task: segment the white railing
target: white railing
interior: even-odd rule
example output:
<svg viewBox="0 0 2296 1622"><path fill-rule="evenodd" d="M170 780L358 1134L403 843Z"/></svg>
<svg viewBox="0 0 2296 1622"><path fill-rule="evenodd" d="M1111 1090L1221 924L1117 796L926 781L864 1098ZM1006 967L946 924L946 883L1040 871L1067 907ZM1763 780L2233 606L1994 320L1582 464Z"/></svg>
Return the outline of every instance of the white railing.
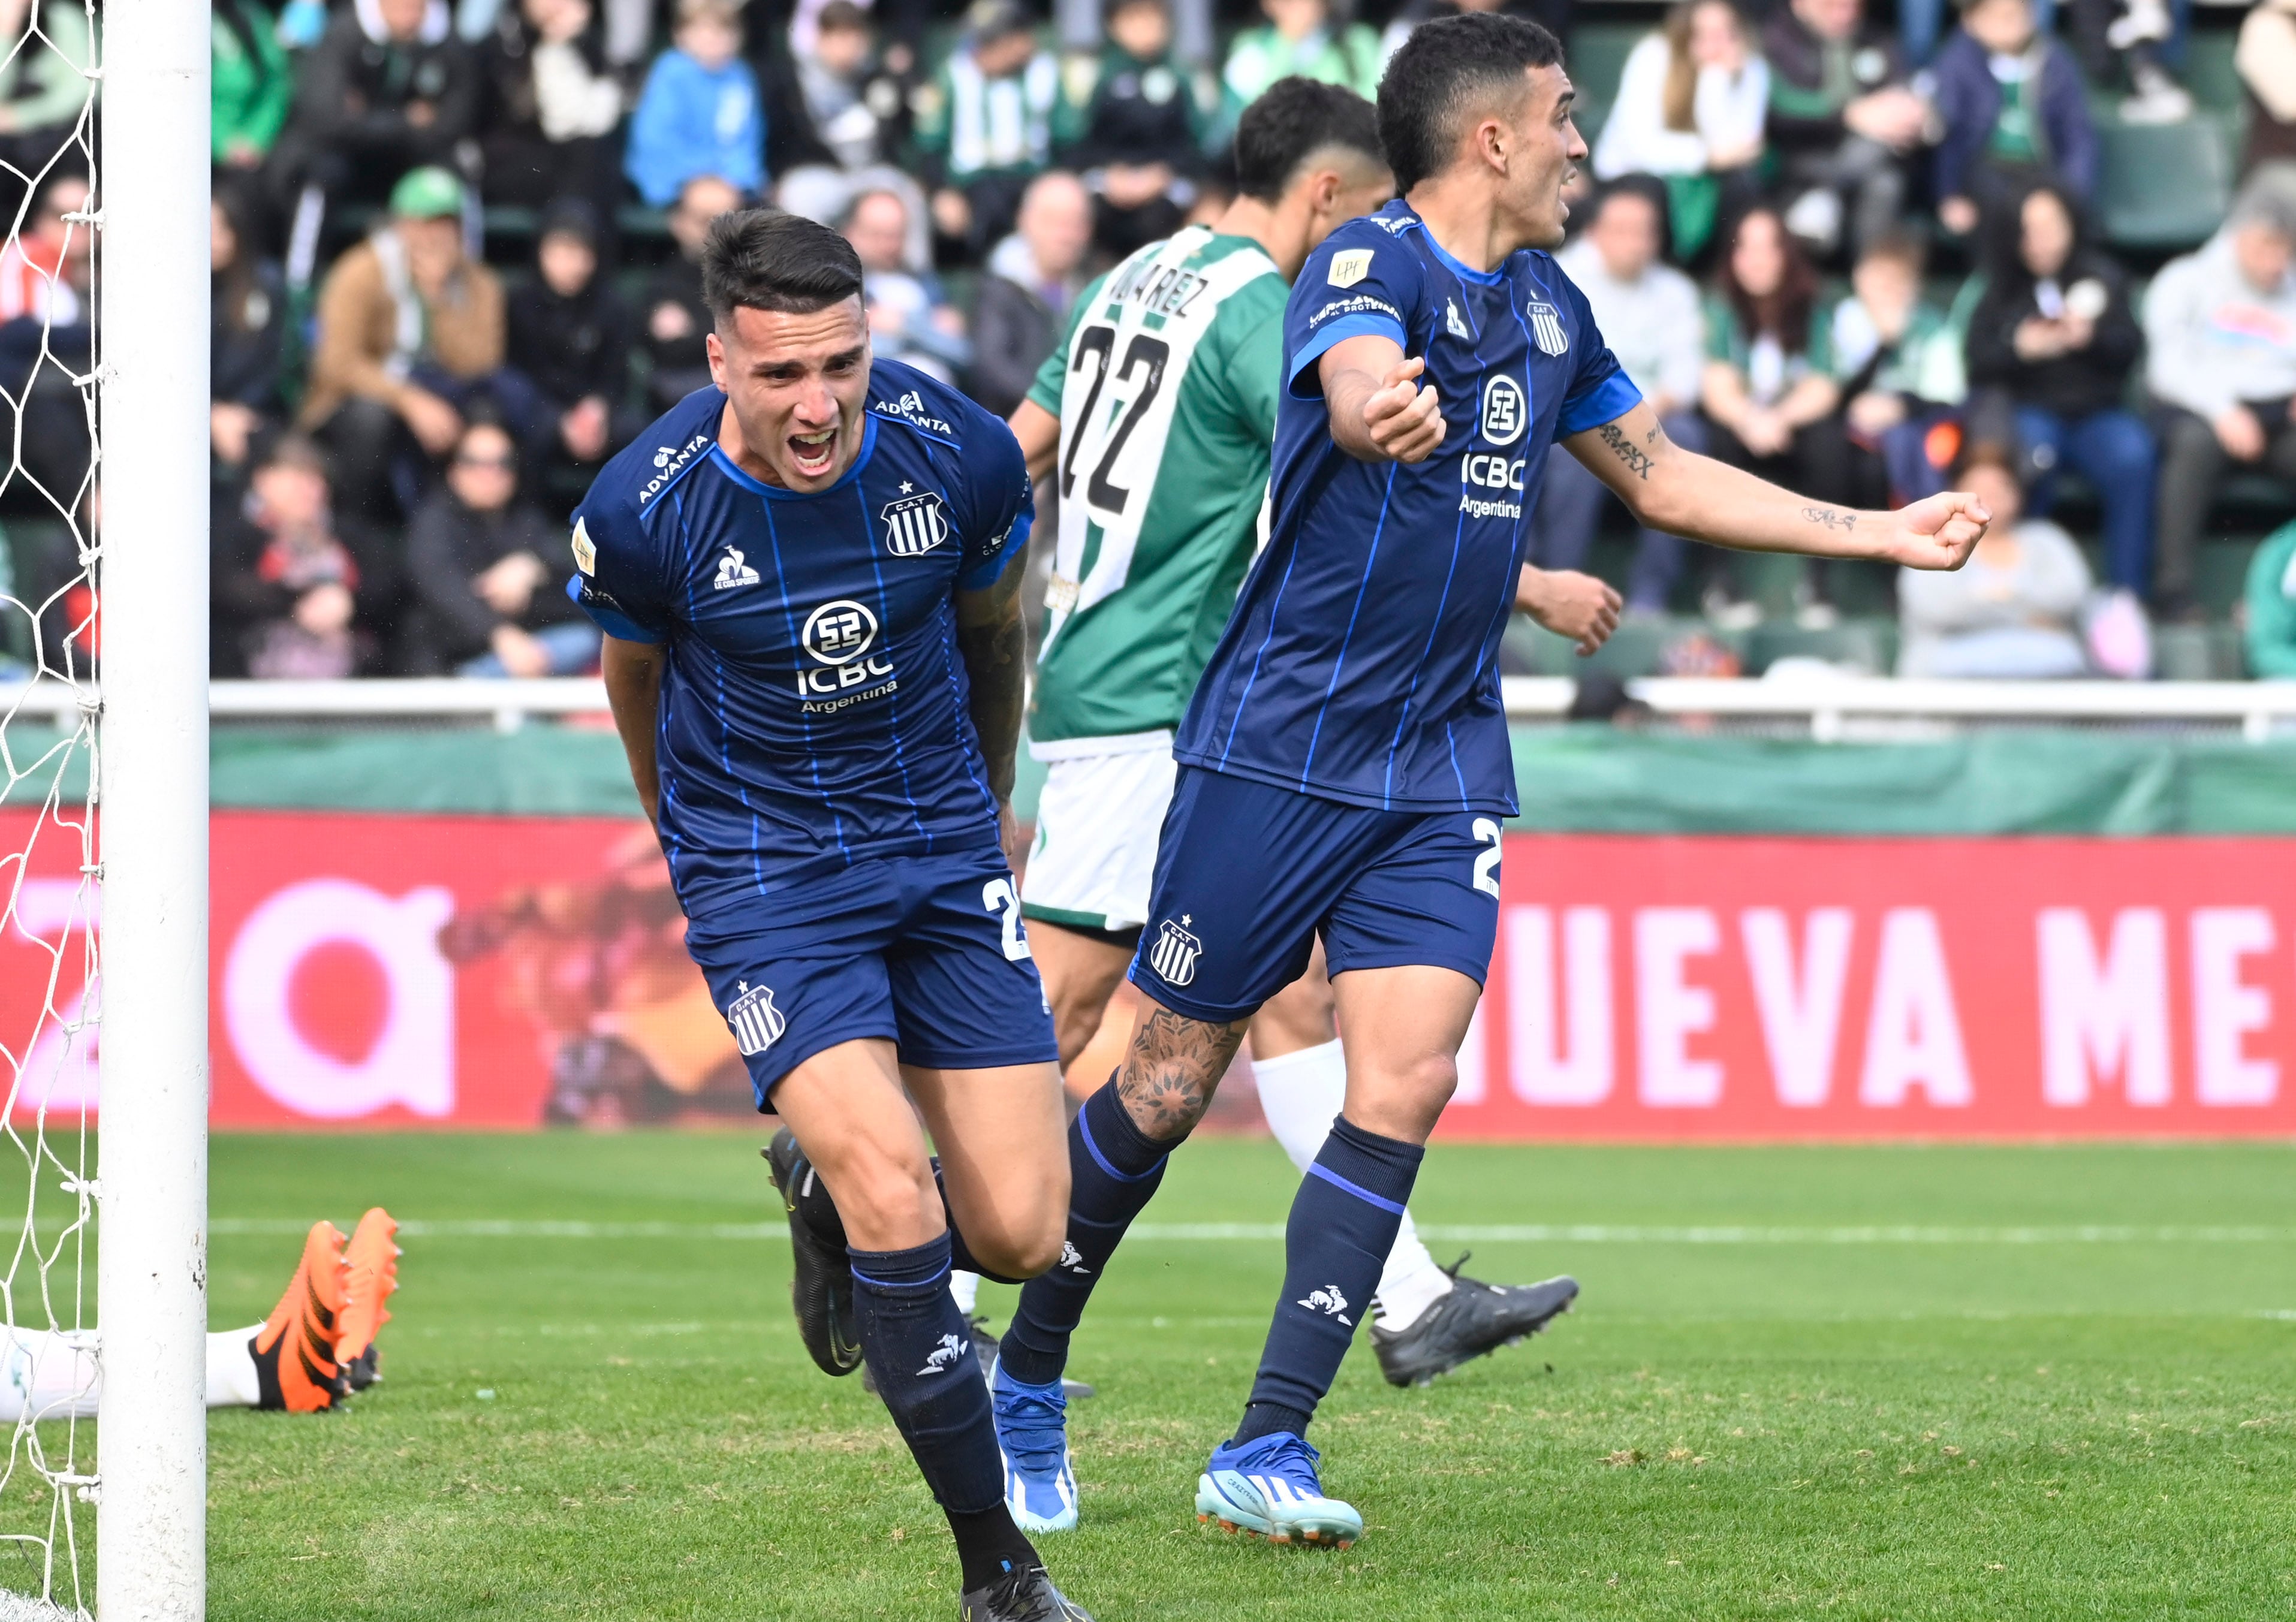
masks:
<svg viewBox="0 0 2296 1622"><path fill-rule="evenodd" d="M1662 716L1808 721L1813 738L1828 742L1858 735L1862 724L1962 722L1993 719L2131 723L2179 721L2237 725L2251 741L2268 738L2281 723L2296 724L2296 682L1986 682L1830 676L1788 679L1646 678L1628 684L1629 692ZM605 713L603 684L595 678L475 679L441 677L307 682L217 681L210 685L210 715L218 719L488 719L502 731L513 731L529 718ZM1507 677L1503 684L1505 709L1516 720L1556 719L1568 711L1577 687L1567 677ZM44 682L0 687L0 717L67 720L81 700L64 683Z"/></svg>
<svg viewBox="0 0 2296 1622"><path fill-rule="evenodd" d="M1834 742L1853 735L1860 724L1950 723L1975 720L2206 722L2237 725L2251 742L2271 737L2278 722L2296 721L2296 683L2253 682L2126 683L2107 681L1995 682L1831 676L1775 680L1648 678L1628 684L1630 693L1663 716L1785 719L1806 717L1815 740ZM1557 718L1568 710L1576 688L1569 677L1507 677L1503 684L1505 709L1512 718Z"/></svg>

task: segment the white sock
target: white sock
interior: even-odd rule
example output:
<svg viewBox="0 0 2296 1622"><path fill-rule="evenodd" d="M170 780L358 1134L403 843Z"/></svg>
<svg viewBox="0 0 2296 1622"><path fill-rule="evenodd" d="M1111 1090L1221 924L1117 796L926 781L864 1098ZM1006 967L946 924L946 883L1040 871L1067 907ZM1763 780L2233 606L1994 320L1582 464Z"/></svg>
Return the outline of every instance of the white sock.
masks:
<svg viewBox="0 0 2296 1622"><path fill-rule="evenodd" d="M265 1325L258 1322L242 1330L209 1333L206 1348L206 1401L208 1408L256 1406L260 1401L260 1382L251 1348L252 1341Z"/></svg>
<svg viewBox="0 0 2296 1622"><path fill-rule="evenodd" d="M978 1274L952 1268L949 1277L949 1290L961 1315L969 1317L974 1313L981 1279Z"/></svg>
<svg viewBox="0 0 2296 1622"><path fill-rule="evenodd" d="M1253 1058L1253 1070L1264 1113L1275 1135L1304 1176L1344 1104L1346 1076L1342 1043L1336 1041L1270 1059ZM1373 1307L1381 1324L1391 1331L1404 1329L1454 1287L1452 1279L1434 1263L1406 1210L1382 1274Z"/></svg>
<svg viewBox="0 0 2296 1622"><path fill-rule="evenodd" d="M13 1423L29 1416L36 1420L94 1418L100 1394L100 1370L92 1331L31 1331L0 1325L0 1422Z"/></svg>

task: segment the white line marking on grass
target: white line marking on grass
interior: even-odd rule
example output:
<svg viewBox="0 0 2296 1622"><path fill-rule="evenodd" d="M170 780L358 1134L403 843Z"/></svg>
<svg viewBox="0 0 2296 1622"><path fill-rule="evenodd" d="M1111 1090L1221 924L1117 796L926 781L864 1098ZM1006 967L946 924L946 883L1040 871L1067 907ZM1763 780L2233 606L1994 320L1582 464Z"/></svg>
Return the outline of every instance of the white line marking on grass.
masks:
<svg viewBox="0 0 2296 1622"><path fill-rule="evenodd" d="M1660 1245L1857 1245L2267 1244L2296 1241L2296 1227L2257 1225L2107 1225L2005 1226L1860 1225L1828 1226L1544 1225L1430 1225L1417 1230L1427 1239L1457 1242ZM401 1236L421 1238L620 1240L690 1239L775 1242L788 1239L785 1224L489 1219L410 1219L399 1224ZM1269 1241L1285 1237L1281 1223L1134 1224L1129 1238L1168 1242ZM209 1233L221 1236L300 1235L310 1225L293 1219L216 1217Z"/></svg>

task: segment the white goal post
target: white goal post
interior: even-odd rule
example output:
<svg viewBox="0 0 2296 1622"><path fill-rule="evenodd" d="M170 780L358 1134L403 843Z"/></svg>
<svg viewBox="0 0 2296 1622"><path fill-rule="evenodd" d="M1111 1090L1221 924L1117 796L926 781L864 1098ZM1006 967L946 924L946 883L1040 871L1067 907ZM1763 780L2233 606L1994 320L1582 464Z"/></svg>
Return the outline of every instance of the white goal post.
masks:
<svg viewBox="0 0 2296 1622"><path fill-rule="evenodd" d="M98 1417L96 1608L102 1622L198 1622L205 1611L208 888L209 383L210 6L204 0L104 0L102 9L97 351L102 512L98 575L102 707L99 730L101 1003L97 1320L103 1373Z"/></svg>

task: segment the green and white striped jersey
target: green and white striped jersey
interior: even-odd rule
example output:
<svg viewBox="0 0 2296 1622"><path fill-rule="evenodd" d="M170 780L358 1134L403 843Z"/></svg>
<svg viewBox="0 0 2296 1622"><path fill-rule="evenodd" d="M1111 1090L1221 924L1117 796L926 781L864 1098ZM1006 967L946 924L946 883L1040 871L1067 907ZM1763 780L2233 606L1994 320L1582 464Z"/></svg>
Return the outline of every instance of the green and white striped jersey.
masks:
<svg viewBox="0 0 2296 1622"><path fill-rule="evenodd" d="M1257 242L1197 226L1139 250L1085 291L1062 343L1039 371L1028 397L1059 417L1059 536L1029 721L1030 741L1040 758L1167 744L1228 617L1259 537L1280 385L1283 318L1289 286Z"/></svg>

